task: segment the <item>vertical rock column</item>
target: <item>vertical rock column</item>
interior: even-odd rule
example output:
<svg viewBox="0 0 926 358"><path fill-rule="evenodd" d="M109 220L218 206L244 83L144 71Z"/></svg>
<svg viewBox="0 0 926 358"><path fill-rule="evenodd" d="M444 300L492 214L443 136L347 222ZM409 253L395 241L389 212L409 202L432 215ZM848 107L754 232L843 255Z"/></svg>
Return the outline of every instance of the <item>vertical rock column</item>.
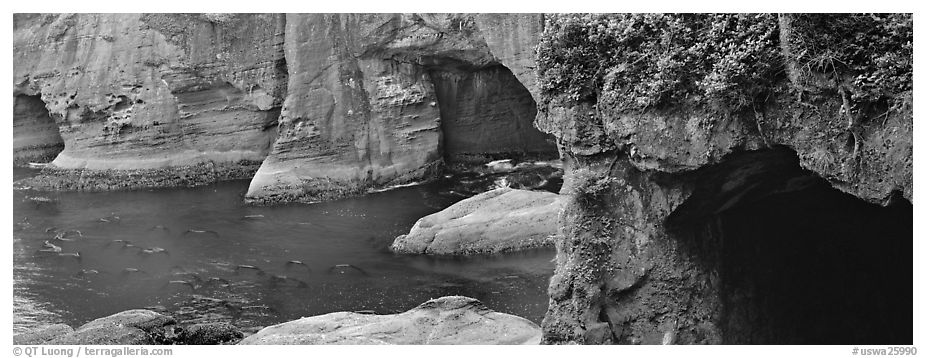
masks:
<svg viewBox="0 0 926 358"><path fill-rule="evenodd" d="M280 133L269 156L263 163L251 183L247 195L248 201L259 202L325 200L358 193L371 186L410 181L422 177L439 163L439 111L430 77L416 65L385 59L361 57L362 41L370 41L362 34L369 29L367 22L374 22L384 15L297 14L287 16L286 47L285 53L290 74L288 92L280 120Z"/></svg>
<svg viewBox="0 0 926 358"><path fill-rule="evenodd" d="M713 320L720 311L719 282L712 267L692 261L691 250L710 252L708 248L686 247L670 238L663 228L662 222L687 196L689 191L682 187L665 188L651 183L648 175L638 170L624 156L606 160L602 158L577 158L568 172L563 192L572 196L560 219L564 229L564 239L557 243L556 269L550 285L550 308L543 322L544 343L634 344L719 343L720 334Z"/></svg>

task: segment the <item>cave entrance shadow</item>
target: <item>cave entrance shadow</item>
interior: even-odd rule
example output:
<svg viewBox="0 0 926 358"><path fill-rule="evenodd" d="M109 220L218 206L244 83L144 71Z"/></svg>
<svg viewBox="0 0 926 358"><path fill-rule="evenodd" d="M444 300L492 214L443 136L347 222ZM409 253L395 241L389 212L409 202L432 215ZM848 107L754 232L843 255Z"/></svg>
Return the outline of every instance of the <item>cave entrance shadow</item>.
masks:
<svg viewBox="0 0 926 358"><path fill-rule="evenodd" d="M739 164L763 167L738 184L739 190L716 190L736 178L737 160L728 168L716 168L715 173L697 180L715 180L715 188L695 193L666 224L681 247L706 269L717 272L720 278L721 317L714 317L721 327L724 344L913 344L912 204L898 193L884 206L872 204L835 189L824 180L799 167L796 154L788 148L778 148L743 159ZM716 181L721 175L728 175L726 180Z"/></svg>
<svg viewBox="0 0 926 358"><path fill-rule="evenodd" d="M49 113L40 95L14 94L13 123L13 134L14 164L25 164L29 162L51 162L64 148L64 142L60 134L59 127Z"/></svg>
<svg viewBox="0 0 926 358"><path fill-rule="evenodd" d="M538 130L533 124L537 112L535 101L528 90L507 67L499 64L482 67L476 67L448 58L430 59L426 67L433 82L441 119L441 145L444 158L448 163L473 162L484 163L495 159L556 158L558 154L553 137Z"/></svg>

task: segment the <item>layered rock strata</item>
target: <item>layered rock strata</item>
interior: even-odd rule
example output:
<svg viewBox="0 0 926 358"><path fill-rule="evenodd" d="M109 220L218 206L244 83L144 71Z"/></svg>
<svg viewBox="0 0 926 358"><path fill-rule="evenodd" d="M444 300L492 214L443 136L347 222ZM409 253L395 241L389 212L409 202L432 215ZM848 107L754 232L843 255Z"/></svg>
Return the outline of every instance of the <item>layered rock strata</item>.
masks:
<svg viewBox="0 0 926 358"><path fill-rule="evenodd" d="M26 185L42 189L101 190L201 184L223 179L255 176L246 196L250 202L316 201L363 193L370 189L426 179L440 170L443 160L482 159L515 154L557 155L549 137L534 129L532 50L539 37L541 15L409 14L63 14L41 15L17 14L14 23L14 96L17 102L15 151L20 162L53 160L49 170ZM42 106L54 123L44 119Z"/></svg>
<svg viewBox="0 0 926 358"><path fill-rule="evenodd" d="M265 14L228 15L218 14L187 15L175 14L80 14L34 15L17 14L14 29L14 96L40 98L64 142L64 150L51 162L54 169L34 184L41 187L82 189L115 188L111 185L75 180L99 175L128 178L137 173L151 181L128 183L128 187L180 184L190 168L204 166L227 168L226 173L243 172L236 176L250 176L267 154L276 135L275 125L286 89L287 73L283 52L284 16Z"/></svg>
<svg viewBox="0 0 926 358"><path fill-rule="evenodd" d="M535 112L532 97L496 57L483 37L483 33L505 30L497 28L480 28L474 15L414 14L291 14L287 16L286 58L291 74L287 97L280 120L280 136L251 183L246 197L252 202L317 201L361 193L369 189L420 180L436 173L445 159L515 152L555 152L554 147L531 125Z"/></svg>

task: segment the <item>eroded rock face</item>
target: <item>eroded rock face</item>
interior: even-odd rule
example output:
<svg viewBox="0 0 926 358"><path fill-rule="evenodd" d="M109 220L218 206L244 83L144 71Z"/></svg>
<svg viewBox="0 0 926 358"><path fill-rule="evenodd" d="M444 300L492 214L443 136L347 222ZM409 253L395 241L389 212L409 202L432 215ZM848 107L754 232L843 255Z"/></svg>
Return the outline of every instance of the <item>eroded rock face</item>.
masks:
<svg viewBox="0 0 926 358"><path fill-rule="evenodd" d="M602 100L576 100L561 94L546 93L537 121L538 127L556 136L568 162L562 194L570 196L561 217L565 237L557 242L556 269L550 285L550 307L543 324L545 343L697 344L702 343L777 343L810 344L861 342L906 342L913 338L908 331L884 328L908 325L910 289L887 296L851 288L882 286L871 275L906 283L913 260L897 254L908 249L912 231L912 109L908 102L860 125L847 116L845 100L832 92L803 100L783 90L772 94L752 111L729 111L684 100L671 106L634 111L617 110ZM855 262L876 258L877 262L862 270ZM785 87L792 85L784 79L767 79ZM849 307L860 314L850 317L841 313ZM874 316L884 319L871 325Z"/></svg>
<svg viewBox="0 0 926 358"><path fill-rule="evenodd" d="M531 124L535 115L533 71L533 53L542 25L542 15L394 14L67 14L35 15L17 14L14 31L14 96L40 98L60 133L61 143L55 141L54 126L25 127L29 111L17 111L17 156L50 156L64 144L49 170L28 185L39 189L101 190L202 184L224 179L248 177L260 166L246 196L250 202L325 200L364 192L368 189L421 180L437 172L445 159L481 159L495 155L557 153L554 144ZM24 153L27 146L42 153Z"/></svg>
<svg viewBox="0 0 926 358"><path fill-rule="evenodd" d="M530 124L535 112L532 97L503 66L483 38L483 32L503 32L504 28L480 28L472 15L432 14L419 15L355 14L289 14L287 18L286 57L290 72L288 92L281 117L279 138L250 185L246 198L254 202L325 200L364 192L368 189L406 183L428 177L438 169L445 158L456 154L479 155L514 152L554 152L554 146Z"/></svg>
<svg viewBox="0 0 926 358"><path fill-rule="evenodd" d="M183 175L184 168L206 163L231 172L240 171L241 166L254 168L266 155L275 136L275 125L286 88L286 71L282 44L284 20L282 15L254 14L240 15L112 14L54 14L50 15L17 15L14 31L14 95L39 96L56 124L66 147L53 162L55 168L84 172L143 171L149 177L161 175L158 170L167 169L168 176ZM93 183L75 182L63 174L55 187L84 187Z"/></svg>
<svg viewBox="0 0 926 358"><path fill-rule="evenodd" d="M377 315L341 312L305 318L265 328L255 334L245 338L238 344L537 344L540 340L540 331L537 325L523 318L493 311L477 300L461 296L447 296L426 302L409 311L393 315Z"/></svg>
<svg viewBox="0 0 926 358"><path fill-rule="evenodd" d="M498 188L463 200L439 212L427 216L418 220L408 234L397 237L391 247L394 252L445 255L460 255L514 251L553 245L554 237L560 235L557 219L562 209L563 201L559 195L548 192Z"/></svg>

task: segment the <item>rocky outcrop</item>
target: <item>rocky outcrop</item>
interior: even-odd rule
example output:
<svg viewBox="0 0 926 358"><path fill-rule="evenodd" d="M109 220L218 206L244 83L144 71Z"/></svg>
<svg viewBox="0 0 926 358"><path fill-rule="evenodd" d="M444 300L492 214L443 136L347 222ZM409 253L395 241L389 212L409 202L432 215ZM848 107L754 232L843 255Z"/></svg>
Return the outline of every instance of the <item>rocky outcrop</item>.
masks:
<svg viewBox="0 0 926 358"><path fill-rule="evenodd" d="M255 176L246 196L250 202L305 201L326 200L426 178L439 171L444 160L481 160L495 156L556 154L549 137L532 126L536 111L533 97L532 50L539 38L540 15L512 15L421 14L67 14L37 15L17 14L14 24L14 96L17 100L15 148L19 162L55 158L48 170L27 185L40 189L99 190L203 184L218 180ZM42 106L55 124L43 120Z"/></svg>
<svg viewBox="0 0 926 358"><path fill-rule="evenodd" d="M562 209L563 202L557 194L547 192L499 188L463 200L441 211L422 218L417 221L408 234L397 237L391 247L393 251L402 253L449 255L489 254L548 246L552 246L555 237L560 235L557 217Z"/></svg>
<svg viewBox="0 0 926 358"><path fill-rule="evenodd" d="M540 340L540 330L536 324L519 317L493 311L475 299L459 296L449 296L428 301L406 312L392 315L381 315L340 312L305 318L268 327L242 340L239 344L445 344L537 344Z"/></svg>
<svg viewBox="0 0 926 358"><path fill-rule="evenodd" d="M138 309L126 311L92 321L65 335L47 342L49 344L95 344L99 345L110 344L126 345L155 344L163 341L169 333L168 327L176 323L173 318L147 310Z"/></svg>
<svg viewBox="0 0 926 358"><path fill-rule="evenodd" d="M535 111L531 96L494 55L483 38L483 33L504 30L500 28L479 28L472 15L430 14L426 15L346 14L287 14L286 57L290 75L287 97L280 120L280 134L271 152L252 181L247 194L248 200L256 202L325 200L363 192L368 189L400 184L428 177L438 169L445 158L492 155L500 153L551 152L555 149L531 124Z"/></svg>
<svg viewBox="0 0 926 358"><path fill-rule="evenodd" d="M198 320L179 322L170 316L145 309L133 309L97 319L83 325L75 330L64 324L55 324L36 330L14 336L14 343L18 345L54 344L69 345L137 345L164 344L202 345L235 344L245 336L236 326L223 322L198 322Z"/></svg>
<svg viewBox="0 0 926 358"><path fill-rule="evenodd" d="M287 70L283 54L283 16L263 14L228 15L132 14L71 14L35 15L17 14L14 29L14 97L38 96L56 123L65 148L53 161L54 168L76 173L49 172L37 185L58 188L84 189L99 185L82 177L119 175L124 171L134 171L156 183L177 183L176 178L185 176L187 168L208 164L220 178L240 171L250 176L268 152L275 136L275 125L286 89ZM142 187L150 185L140 181L127 186Z"/></svg>
<svg viewBox="0 0 926 358"><path fill-rule="evenodd" d="M651 78L672 72L665 68L681 61L651 57L671 53L673 44L663 44L656 53L631 53L648 58L644 65L632 58L609 69L605 53L599 71L560 73L562 62L546 62L545 90L537 125L557 137L568 162L563 192L570 197L561 217L565 237L557 242L556 270L549 287L550 307L543 324L545 343L691 344L696 343L790 343L907 342L909 332L885 328L908 323L910 290L890 295L850 287L882 287L878 280L860 272L905 282L912 260L892 253L909 251L912 219L912 103L909 93L887 94L890 106L850 103L849 86L832 74L808 74L839 89L819 90L796 83L778 71L734 89L745 91L773 82L747 109L734 110L742 104L707 98L702 87L678 87L654 99L671 102L631 109L646 93L632 92L637 82L618 82L614 78L644 74L653 86L667 84ZM613 33L637 35L644 41L685 41L662 33L620 28L666 20L662 15L593 15L576 22L566 18L547 34L550 45L562 41L578 48L546 46L544 59L572 53L595 58L596 53L582 53L585 43L567 37L573 30L598 32L588 40L617 41L633 37L606 37ZM748 29L738 28L735 42L757 47L743 48L708 43L704 62L733 55L721 51L755 51L739 63L745 68L758 58L782 59L776 41L790 41L773 20L753 40ZM681 29L699 21L736 24L736 16L671 18ZM603 76L571 87L556 87L557 80ZM689 82L701 69L683 67L680 78ZM862 256L878 262L864 268L857 265ZM687 83L705 83L726 74L716 74ZM847 308L861 313L850 318L842 313ZM599 47L618 53L621 47ZM874 324L864 316L883 319Z"/></svg>

